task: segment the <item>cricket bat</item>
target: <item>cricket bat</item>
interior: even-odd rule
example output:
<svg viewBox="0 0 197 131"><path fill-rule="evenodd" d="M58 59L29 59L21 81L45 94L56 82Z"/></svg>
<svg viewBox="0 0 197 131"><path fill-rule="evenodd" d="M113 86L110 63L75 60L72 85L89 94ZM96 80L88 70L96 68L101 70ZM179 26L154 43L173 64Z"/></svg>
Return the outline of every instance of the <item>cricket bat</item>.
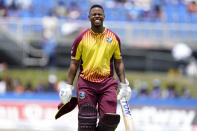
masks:
<svg viewBox="0 0 197 131"><path fill-rule="evenodd" d="M134 127L133 120L131 115L131 111L127 101L125 98L121 98L123 99L120 99L120 103L122 111L124 122L126 131L134 131Z"/></svg>

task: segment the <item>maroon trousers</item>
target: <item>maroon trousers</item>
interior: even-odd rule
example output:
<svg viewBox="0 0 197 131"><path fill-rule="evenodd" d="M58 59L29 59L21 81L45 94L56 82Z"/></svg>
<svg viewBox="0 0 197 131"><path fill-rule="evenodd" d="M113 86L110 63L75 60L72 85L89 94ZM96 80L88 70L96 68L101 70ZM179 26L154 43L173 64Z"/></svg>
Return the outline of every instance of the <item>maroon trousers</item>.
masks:
<svg viewBox="0 0 197 131"><path fill-rule="evenodd" d="M112 77L108 78L102 82L100 83L91 82L83 79L79 76L77 83L77 89L78 105L80 106L84 104L91 104L96 106L94 107L98 107L99 117L103 116L103 114L108 113L116 113L117 103L117 92L118 84L117 80Z"/></svg>

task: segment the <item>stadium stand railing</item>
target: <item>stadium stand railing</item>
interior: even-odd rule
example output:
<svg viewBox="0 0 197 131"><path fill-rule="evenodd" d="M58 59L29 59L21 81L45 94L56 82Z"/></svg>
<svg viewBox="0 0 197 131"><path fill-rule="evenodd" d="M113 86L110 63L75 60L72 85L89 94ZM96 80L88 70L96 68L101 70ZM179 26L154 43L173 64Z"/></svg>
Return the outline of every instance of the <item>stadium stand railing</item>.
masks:
<svg viewBox="0 0 197 131"><path fill-rule="evenodd" d="M193 51L197 51L196 41L197 43L197 24L185 23L164 23L160 22L156 23L148 22L123 22L111 21L107 21L103 24L112 30L119 35L123 45L123 49L139 48L146 49L151 49L160 50L162 49L167 50L171 50L175 44L180 43L185 43L191 47ZM21 58L31 58L28 56L32 56L33 60L27 59L25 65L32 66L42 66L46 64L47 60L43 54L40 45L42 37L43 26L42 23L42 18L32 18L20 19L9 18L5 19L1 19L0 24L3 29L4 30L0 32L8 33L7 38L14 39L17 44L21 45L24 54L32 53L26 57ZM90 26L88 21L77 21L79 20L72 21L68 21L58 20L58 25L56 34L58 45L58 49L61 50L59 53L64 52L61 47L69 47L72 45L73 41L78 34ZM172 58L170 57L166 58L165 59L161 53L155 56L161 56L159 61L166 63L166 60L170 60L168 62L172 63ZM159 59L151 57L154 55L149 55L152 60ZM125 51L125 55L129 55L129 51ZM152 68L150 64L145 68ZM62 62L63 57L58 57ZM12 52L16 48L9 50ZM67 51L67 55L71 52ZM35 59L40 58L42 59Z"/></svg>

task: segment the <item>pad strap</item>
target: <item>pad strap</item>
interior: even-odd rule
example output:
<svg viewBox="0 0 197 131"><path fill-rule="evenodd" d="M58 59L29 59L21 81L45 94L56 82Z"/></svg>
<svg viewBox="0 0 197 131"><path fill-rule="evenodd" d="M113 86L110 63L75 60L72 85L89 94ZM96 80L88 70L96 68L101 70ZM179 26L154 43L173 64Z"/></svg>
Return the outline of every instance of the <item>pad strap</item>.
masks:
<svg viewBox="0 0 197 131"><path fill-rule="evenodd" d="M90 104L83 104L85 105L80 105L79 109L78 120L78 131L96 131L97 115L97 110L95 106Z"/></svg>

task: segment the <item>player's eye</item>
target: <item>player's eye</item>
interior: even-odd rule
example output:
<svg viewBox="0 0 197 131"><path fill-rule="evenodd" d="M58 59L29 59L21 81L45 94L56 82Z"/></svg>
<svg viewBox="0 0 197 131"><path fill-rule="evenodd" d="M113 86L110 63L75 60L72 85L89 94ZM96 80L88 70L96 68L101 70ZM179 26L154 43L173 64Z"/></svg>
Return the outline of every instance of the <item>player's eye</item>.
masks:
<svg viewBox="0 0 197 131"><path fill-rule="evenodd" d="M96 15L101 16L104 14L98 13L93 13L92 16L98 16Z"/></svg>

